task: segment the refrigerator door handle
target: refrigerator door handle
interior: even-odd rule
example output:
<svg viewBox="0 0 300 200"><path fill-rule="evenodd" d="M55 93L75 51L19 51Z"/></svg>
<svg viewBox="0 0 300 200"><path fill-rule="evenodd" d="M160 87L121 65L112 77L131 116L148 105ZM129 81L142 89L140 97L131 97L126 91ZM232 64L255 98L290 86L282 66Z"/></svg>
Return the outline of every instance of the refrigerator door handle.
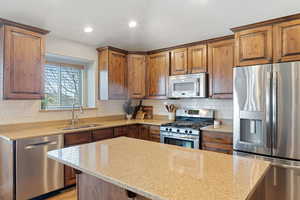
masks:
<svg viewBox="0 0 300 200"><path fill-rule="evenodd" d="M277 122L278 124L277 115L277 109L278 87L278 72L273 72L273 76L272 91L272 126L273 150L276 150L277 148Z"/></svg>
<svg viewBox="0 0 300 200"><path fill-rule="evenodd" d="M272 149L272 138L271 136L272 134L271 129L272 131L271 117L272 119L271 112L271 98L272 90L271 92L272 78L272 74L271 72L267 72L266 74L267 78L266 89L266 101L265 99L266 107L266 148Z"/></svg>

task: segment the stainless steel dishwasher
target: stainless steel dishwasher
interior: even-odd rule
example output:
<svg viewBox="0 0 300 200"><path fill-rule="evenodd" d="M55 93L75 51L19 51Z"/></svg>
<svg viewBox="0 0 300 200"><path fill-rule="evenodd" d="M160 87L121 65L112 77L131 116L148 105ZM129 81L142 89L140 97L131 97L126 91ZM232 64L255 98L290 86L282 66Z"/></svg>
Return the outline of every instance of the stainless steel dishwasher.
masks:
<svg viewBox="0 0 300 200"><path fill-rule="evenodd" d="M32 138L28 139L16 140L16 170L15 174L16 186L16 200L23 200L33 198L41 195L64 187L64 174L63 165L53 160L47 158L47 152L56 149L63 148L63 136L59 135L53 136Z"/></svg>

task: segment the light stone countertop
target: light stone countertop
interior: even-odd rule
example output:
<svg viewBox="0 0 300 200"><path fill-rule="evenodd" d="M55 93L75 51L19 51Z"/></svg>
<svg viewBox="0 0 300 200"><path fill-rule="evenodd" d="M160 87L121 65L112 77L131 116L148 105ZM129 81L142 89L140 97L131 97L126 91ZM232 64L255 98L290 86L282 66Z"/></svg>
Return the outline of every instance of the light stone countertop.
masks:
<svg viewBox="0 0 300 200"><path fill-rule="evenodd" d="M209 126L201 128L202 131L208 131L217 132L230 133L232 134L233 133L233 129L231 125L220 125L219 127L215 128L214 127L212 124L211 126Z"/></svg>
<svg viewBox="0 0 300 200"><path fill-rule="evenodd" d="M98 119L95 118L90 120L89 119L83 120L79 125L96 124L100 124L100 126L94 127L76 129L68 130L64 130L62 129L71 126L65 122L67 121L57 121L30 123L11 125L4 125L0 126L0 137L9 140L15 140L28 138L46 136L64 134L84 131L101 129L121 126L138 124L155 125L160 126L161 124L168 123L168 120L153 119L141 120L137 120L111 119L102 118Z"/></svg>
<svg viewBox="0 0 300 200"><path fill-rule="evenodd" d="M270 163L265 161L200 150L185 148L124 137L120 137L82 145L52 151L48 153L49 157L83 172L148 198L155 200L198 200L202 199L209 200L244 200L249 198L263 178L270 166Z"/></svg>

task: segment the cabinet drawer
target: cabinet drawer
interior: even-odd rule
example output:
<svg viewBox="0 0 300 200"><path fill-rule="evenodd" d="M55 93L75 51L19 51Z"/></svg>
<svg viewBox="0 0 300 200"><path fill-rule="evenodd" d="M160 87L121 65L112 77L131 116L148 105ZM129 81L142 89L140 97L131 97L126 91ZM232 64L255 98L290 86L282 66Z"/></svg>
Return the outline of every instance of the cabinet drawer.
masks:
<svg viewBox="0 0 300 200"><path fill-rule="evenodd" d="M125 136L127 135L127 127L125 126L121 127L118 127L114 128L114 137Z"/></svg>
<svg viewBox="0 0 300 200"><path fill-rule="evenodd" d="M65 134L64 138L64 142L65 146L71 146L81 144L87 143L91 142L91 132L89 131L85 132L79 132L75 133Z"/></svg>
<svg viewBox="0 0 300 200"><path fill-rule="evenodd" d="M92 141L96 141L112 138L113 136L113 129L111 128L107 129L94 130L92 134Z"/></svg>
<svg viewBox="0 0 300 200"><path fill-rule="evenodd" d="M205 142L213 143L226 144L232 145L233 144L233 140L232 135L228 134L229 133L213 132L202 132L202 141Z"/></svg>
<svg viewBox="0 0 300 200"><path fill-rule="evenodd" d="M150 134L153 134L160 135L160 126L150 126L149 129Z"/></svg>
<svg viewBox="0 0 300 200"><path fill-rule="evenodd" d="M232 145L225 144L211 143L204 142L203 144L202 142L202 149L205 150L213 151L218 152L230 154L232 154L233 150L233 149Z"/></svg>
<svg viewBox="0 0 300 200"><path fill-rule="evenodd" d="M160 136L161 135L157 134L150 133L149 136L149 140L155 142L160 142Z"/></svg>

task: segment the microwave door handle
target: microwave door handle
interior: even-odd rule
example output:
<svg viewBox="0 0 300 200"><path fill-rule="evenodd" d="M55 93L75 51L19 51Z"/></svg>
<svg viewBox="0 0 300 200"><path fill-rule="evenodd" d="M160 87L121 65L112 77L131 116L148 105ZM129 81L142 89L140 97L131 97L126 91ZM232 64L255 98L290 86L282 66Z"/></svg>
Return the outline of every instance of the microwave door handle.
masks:
<svg viewBox="0 0 300 200"><path fill-rule="evenodd" d="M195 89L196 87L195 96L200 96L200 85L199 87L200 83L200 79L198 77L195 83L196 85Z"/></svg>

